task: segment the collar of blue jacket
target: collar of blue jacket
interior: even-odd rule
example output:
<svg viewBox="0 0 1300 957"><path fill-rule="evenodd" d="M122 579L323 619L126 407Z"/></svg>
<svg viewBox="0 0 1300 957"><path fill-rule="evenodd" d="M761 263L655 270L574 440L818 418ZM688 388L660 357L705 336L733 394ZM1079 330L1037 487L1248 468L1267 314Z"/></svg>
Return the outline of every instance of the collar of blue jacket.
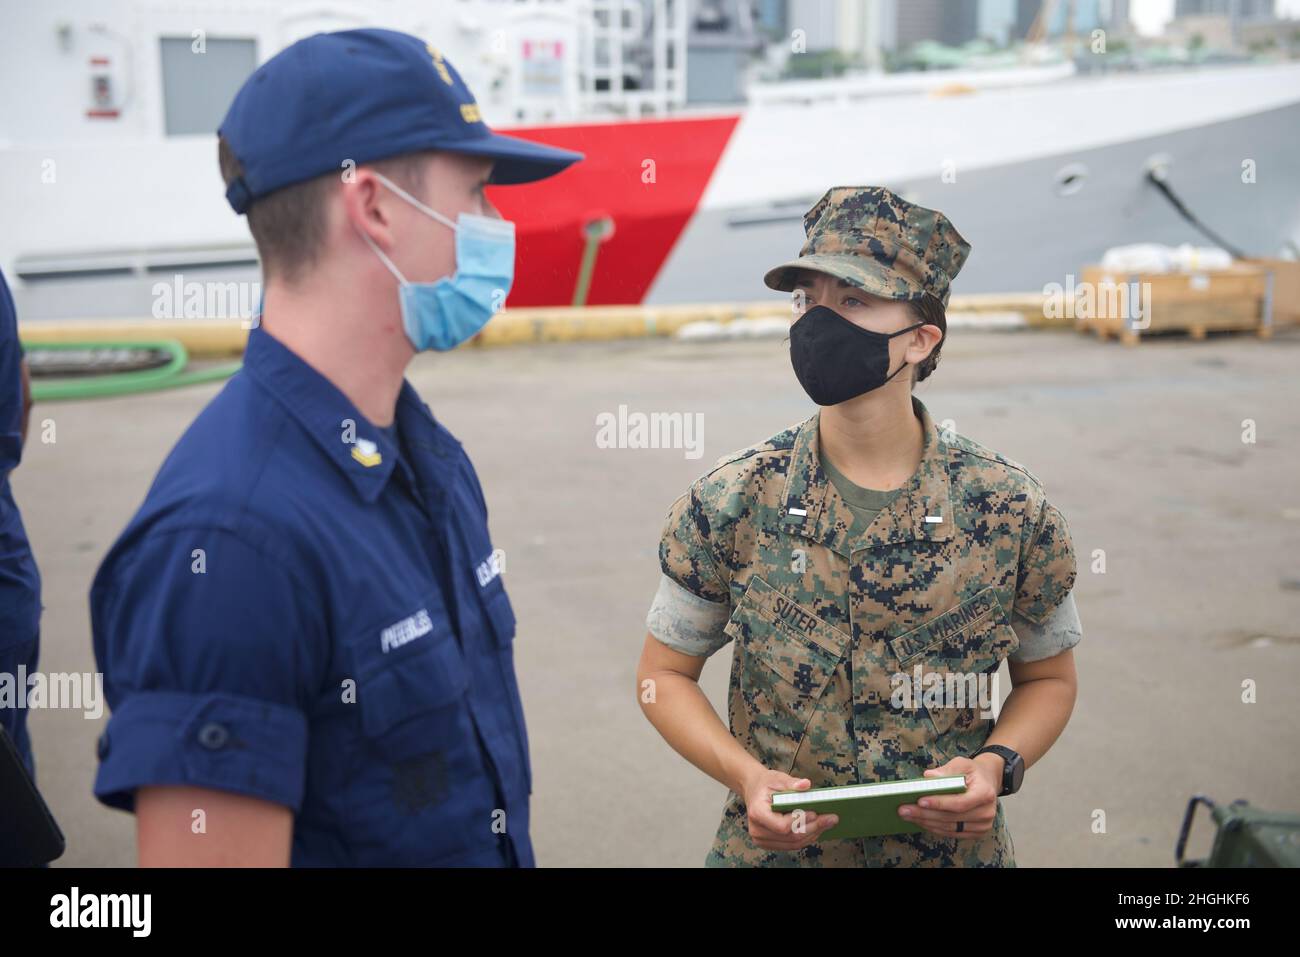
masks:
<svg viewBox="0 0 1300 957"><path fill-rule="evenodd" d="M244 368L292 418L335 465L364 501L375 502L399 464L410 469L387 431L372 424L341 391L260 326L251 330L245 354ZM443 459L460 453L460 444L436 419L409 381L404 379L395 410L397 429L411 442ZM425 480L437 480L437 473Z"/></svg>

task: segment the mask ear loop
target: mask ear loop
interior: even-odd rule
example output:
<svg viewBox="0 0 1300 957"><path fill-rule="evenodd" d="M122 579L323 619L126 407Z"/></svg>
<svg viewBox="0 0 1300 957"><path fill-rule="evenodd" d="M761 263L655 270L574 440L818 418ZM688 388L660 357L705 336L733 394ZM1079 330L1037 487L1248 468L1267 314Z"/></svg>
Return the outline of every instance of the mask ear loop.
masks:
<svg viewBox="0 0 1300 957"><path fill-rule="evenodd" d="M367 244L397 280L400 286L405 287L409 285L408 281L403 276L391 260L366 233L358 230L359 235Z"/></svg>
<svg viewBox="0 0 1300 957"><path fill-rule="evenodd" d="M919 322L911 326L899 331L888 336L890 339L914 330L929 323ZM905 359L900 367L888 376L881 384L882 386L887 383L895 376L909 366Z"/></svg>
<svg viewBox="0 0 1300 957"><path fill-rule="evenodd" d="M383 174L371 169L372 174L389 189L417 208L454 230L459 229L454 222L426 205L389 179ZM410 285L391 260L366 233L358 230L361 237L377 255L403 288Z"/></svg>
<svg viewBox="0 0 1300 957"><path fill-rule="evenodd" d="M421 211L454 230L458 228L454 222L437 211L426 205L389 179L383 174L371 169L374 176L388 188Z"/></svg>

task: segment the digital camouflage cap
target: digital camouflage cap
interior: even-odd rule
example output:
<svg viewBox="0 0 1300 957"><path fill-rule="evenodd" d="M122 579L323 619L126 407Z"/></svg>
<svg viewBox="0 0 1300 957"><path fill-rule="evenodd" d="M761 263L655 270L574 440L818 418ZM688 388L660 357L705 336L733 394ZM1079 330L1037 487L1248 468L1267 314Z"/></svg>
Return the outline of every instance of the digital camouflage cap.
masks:
<svg viewBox="0 0 1300 957"><path fill-rule="evenodd" d="M802 268L828 273L881 297L902 300L916 300L929 292L947 306L951 284L969 255L971 248L943 213L908 202L885 187L841 186L831 188L804 216L805 242L798 258L768 270L764 278L768 287L783 291L794 290L794 269Z"/></svg>

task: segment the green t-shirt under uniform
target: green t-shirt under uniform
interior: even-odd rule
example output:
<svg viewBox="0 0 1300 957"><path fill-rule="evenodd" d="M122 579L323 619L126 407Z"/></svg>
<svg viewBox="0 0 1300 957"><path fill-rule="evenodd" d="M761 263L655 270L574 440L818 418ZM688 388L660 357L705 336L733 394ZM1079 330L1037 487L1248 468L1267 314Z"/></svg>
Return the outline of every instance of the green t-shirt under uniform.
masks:
<svg viewBox="0 0 1300 957"><path fill-rule="evenodd" d="M856 537L864 533L880 511L888 505L902 490L902 488L884 491L865 488L854 483L830 463L823 452L820 456L821 466L854 517L854 523L850 531L850 537Z"/></svg>

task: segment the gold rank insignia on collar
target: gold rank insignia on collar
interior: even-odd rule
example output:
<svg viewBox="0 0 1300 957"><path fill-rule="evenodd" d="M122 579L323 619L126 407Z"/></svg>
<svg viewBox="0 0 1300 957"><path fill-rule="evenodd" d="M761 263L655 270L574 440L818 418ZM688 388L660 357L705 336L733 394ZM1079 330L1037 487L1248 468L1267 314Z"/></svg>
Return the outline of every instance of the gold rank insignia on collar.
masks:
<svg viewBox="0 0 1300 957"><path fill-rule="evenodd" d="M359 437L353 445L350 456L364 467L369 468L380 465L382 461L382 455L374 442Z"/></svg>

